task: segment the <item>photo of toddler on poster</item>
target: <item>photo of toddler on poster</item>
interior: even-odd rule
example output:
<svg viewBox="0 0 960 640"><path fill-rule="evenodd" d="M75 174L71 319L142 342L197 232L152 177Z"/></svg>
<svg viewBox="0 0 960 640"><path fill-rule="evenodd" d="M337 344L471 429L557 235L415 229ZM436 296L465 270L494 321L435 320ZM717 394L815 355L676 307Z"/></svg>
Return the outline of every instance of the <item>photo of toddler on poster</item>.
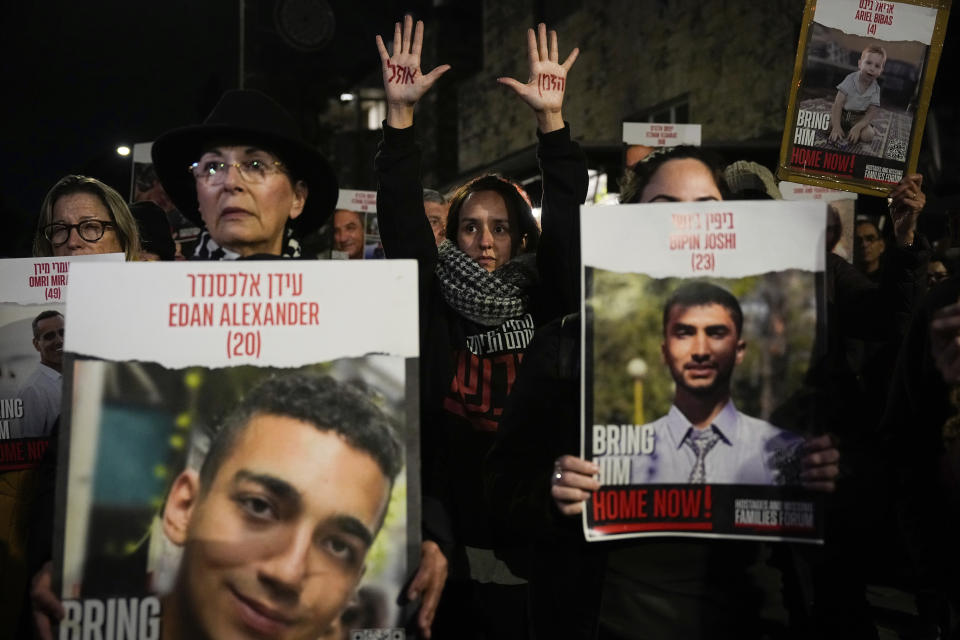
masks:
<svg viewBox="0 0 960 640"><path fill-rule="evenodd" d="M832 0L807 7L781 153L780 178L837 188L836 182L845 182L849 190L883 195L915 165L942 37L939 9L907 3L870 0Z"/></svg>

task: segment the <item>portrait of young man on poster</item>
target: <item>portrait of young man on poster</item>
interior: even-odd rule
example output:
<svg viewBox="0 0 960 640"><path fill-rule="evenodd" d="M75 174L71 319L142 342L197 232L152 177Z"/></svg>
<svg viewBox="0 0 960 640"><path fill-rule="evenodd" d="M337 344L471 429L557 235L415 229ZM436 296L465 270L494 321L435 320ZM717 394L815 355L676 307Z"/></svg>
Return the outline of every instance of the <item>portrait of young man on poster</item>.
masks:
<svg viewBox="0 0 960 640"><path fill-rule="evenodd" d="M63 602L64 617L60 624L70 633L125 627L141 638L316 638L337 636L345 609L357 603L358 586L366 571L368 553L385 521L393 485L404 464L403 448L391 419L359 387L314 373L280 373L258 380L219 424L201 461L193 461L174 478L165 498L157 526L151 529L152 543L181 553L162 552L175 577L165 588L146 579L138 593L128 589L127 598L111 598L103 593Z"/></svg>
<svg viewBox="0 0 960 640"><path fill-rule="evenodd" d="M200 471L184 470L173 483L163 514L163 530L169 539L184 550L175 588L164 600L163 638L205 637L210 638L252 637L315 638L328 631L347 605L364 572L367 553L384 520L392 484L402 465L402 449L388 421L375 405L354 389L328 378L305 376L270 378L250 392L217 433Z"/></svg>
<svg viewBox="0 0 960 640"><path fill-rule="evenodd" d="M799 448L803 441L801 437L740 412L731 398L731 383L735 367L742 362L747 346L743 334L743 312L735 296L721 287L696 280L678 287L664 304L662 358L675 384L673 402L667 414L639 428L653 444L629 459L631 484L711 483L772 485L797 483Z"/></svg>

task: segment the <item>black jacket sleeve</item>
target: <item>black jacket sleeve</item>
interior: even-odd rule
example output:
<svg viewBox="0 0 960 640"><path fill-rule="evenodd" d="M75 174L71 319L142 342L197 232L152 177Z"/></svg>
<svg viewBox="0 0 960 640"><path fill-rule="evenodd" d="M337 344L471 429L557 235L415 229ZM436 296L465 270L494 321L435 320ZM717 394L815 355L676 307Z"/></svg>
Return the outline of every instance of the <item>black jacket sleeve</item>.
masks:
<svg viewBox="0 0 960 640"><path fill-rule="evenodd" d="M381 239L387 259L414 259L418 261L420 345L420 442L422 513L422 531L425 538L436 542L447 557L451 557L454 536L447 503L453 498L446 489L444 455L438 447L442 439L437 431L442 426L438 414L442 401L439 395L449 382L449 333L434 271L438 258L434 236L424 211L420 173L421 161L420 149L415 140L415 128L395 129L384 124L383 137L375 162L378 181L377 213Z"/></svg>
<svg viewBox="0 0 960 640"><path fill-rule="evenodd" d="M424 211L420 171L421 163L421 152L416 142L414 127L396 129L383 124L383 137L376 159L376 169L378 182L377 199L377 214L382 244L387 258L398 259L417 259L430 274L438 259L434 236Z"/></svg>
<svg viewBox="0 0 960 640"><path fill-rule="evenodd" d="M882 339L893 339L898 343L905 334L914 309L925 289L926 269L929 258L929 244L921 235L912 247L904 248L895 247L885 253L883 259L883 270L879 284L873 282L836 254L828 254L828 301L835 304L841 320L840 330L845 338Z"/></svg>
<svg viewBox="0 0 960 640"><path fill-rule="evenodd" d="M545 134L538 131L538 153L543 183L543 195L541 217L542 232L537 258L543 296L554 303L551 309L551 318L580 311L580 207L586 199L588 182L586 159L578 144L571 140L568 123L563 129Z"/></svg>

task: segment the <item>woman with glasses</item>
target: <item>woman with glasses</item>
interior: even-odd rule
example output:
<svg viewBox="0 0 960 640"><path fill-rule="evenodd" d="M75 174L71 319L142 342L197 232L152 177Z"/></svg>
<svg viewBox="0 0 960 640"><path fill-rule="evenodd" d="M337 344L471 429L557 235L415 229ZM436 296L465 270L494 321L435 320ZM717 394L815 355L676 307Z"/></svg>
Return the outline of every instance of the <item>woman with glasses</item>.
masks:
<svg viewBox="0 0 960 640"><path fill-rule="evenodd" d="M35 236L33 254L37 257L56 257L124 252L126 261L139 260L141 249L137 224L126 203L117 191L96 179L79 175L67 175L59 180L47 193L42 204ZM20 425L24 437L53 436L55 443L60 402L60 376L64 329L64 316L56 311L44 311L33 320L33 343L40 355L39 367L22 387L24 407L35 406L25 417L34 416ZM37 492L33 498L21 497L30 535L29 547L42 554L51 547L54 474L55 444L51 444L46 458L32 481ZM40 585L34 614L40 638L52 638L48 616L63 618L62 608L51 587L51 565L48 561L33 579L33 589ZM31 550L30 564L44 559L34 557Z"/></svg>
<svg viewBox="0 0 960 640"><path fill-rule="evenodd" d="M296 122L272 99L257 91L237 90L225 94L203 124L169 131L156 140L151 150L157 173L169 196L185 216L205 228L193 258L206 259L233 259L260 256L300 257L299 238L322 225L332 212L338 192L336 177L324 158L300 137Z"/></svg>
<svg viewBox="0 0 960 640"><path fill-rule="evenodd" d="M58 181L45 197L41 209L34 241L34 255L38 257L63 256L124 252L127 260L135 260L140 254L140 245L136 222L123 198L111 187L93 178L79 175L68 175Z"/></svg>

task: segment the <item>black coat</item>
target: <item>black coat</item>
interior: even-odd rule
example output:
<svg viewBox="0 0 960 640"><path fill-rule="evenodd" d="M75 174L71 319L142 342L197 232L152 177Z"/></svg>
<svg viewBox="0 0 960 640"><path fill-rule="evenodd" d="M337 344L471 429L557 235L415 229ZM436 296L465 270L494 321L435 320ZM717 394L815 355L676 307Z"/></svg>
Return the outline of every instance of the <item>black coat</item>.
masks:
<svg viewBox="0 0 960 640"><path fill-rule="evenodd" d="M463 544L484 548L496 547L482 495L481 463L493 441L500 411L510 392L526 344L494 354L476 354L467 349L467 337L488 330L458 314L443 298L435 271L438 260L435 239L424 212L420 174L420 154L413 128L395 129L385 126L376 162L378 185L377 209L381 239L387 258L417 259L419 272L421 441L424 536L438 542L451 561L453 576L462 570L453 551ZM573 278L569 257L579 257L578 234L571 232L579 223L579 206L586 199L587 177L585 158L567 128L539 136L538 155L543 176L542 232L537 253L539 283L529 291L532 322L537 326L578 303L578 291L563 289ZM477 392L476 403L488 409L483 416L457 414L457 403L463 401L451 392L451 383L458 383L460 392L479 378L481 387Z"/></svg>

